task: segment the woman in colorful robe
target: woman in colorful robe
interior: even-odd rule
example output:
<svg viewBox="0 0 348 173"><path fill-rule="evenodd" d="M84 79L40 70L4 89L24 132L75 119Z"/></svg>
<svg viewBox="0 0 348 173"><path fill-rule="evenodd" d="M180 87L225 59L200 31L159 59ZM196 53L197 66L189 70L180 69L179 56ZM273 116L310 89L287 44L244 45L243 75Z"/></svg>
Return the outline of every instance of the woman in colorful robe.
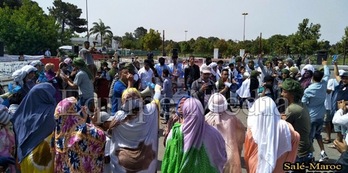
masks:
<svg viewBox="0 0 348 173"><path fill-rule="evenodd" d="M13 124L15 135L17 159L20 164L21 170L22 173L40 173L53 172L53 160L54 156L50 147L51 135L54 130L55 125L54 114L54 110L56 106L56 102L54 97L55 93L55 89L50 83L42 83L34 86L23 100L14 114L11 120Z"/></svg>
<svg viewBox="0 0 348 173"><path fill-rule="evenodd" d="M219 132L213 127L207 124L204 119L204 110L200 101L194 98L189 98L184 103L183 108L183 120L182 124L176 123L170 132L167 139L166 149L162 163L161 169L162 173L186 173L190 172L205 173L218 173L223 171L223 166L225 165L227 157L224 139Z"/></svg>
<svg viewBox="0 0 348 173"><path fill-rule="evenodd" d="M294 162L296 158L300 137L298 133L294 129L291 124L288 123L284 120L282 120L275 103L270 97L261 97L255 101L255 102L249 111L248 120L247 119L248 127L244 147L244 157L248 173L280 173L284 172L283 165L286 162Z"/></svg>
<svg viewBox="0 0 348 173"><path fill-rule="evenodd" d="M77 101L74 97L69 97L59 102L56 108L54 116L56 120L56 125L53 142L53 146L55 153L55 168L54 172L59 173L59 172L70 173L88 173L95 172L102 173L104 165L104 149L106 138L103 130L91 124L86 123L87 118L86 109L87 108L78 106Z"/></svg>
<svg viewBox="0 0 348 173"><path fill-rule="evenodd" d="M136 88L128 88L123 92L121 100L122 105L120 110L116 112L114 120L111 123L109 131L111 132L110 156L113 169L113 173L152 173L156 172L157 168L158 141L159 111L159 105L160 89L159 85L156 85L155 92L154 101L143 106L143 101L139 92Z"/></svg>
<svg viewBox="0 0 348 173"><path fill-rule="evenodd" d="M241 153L243 146L246 131L246 127L242 123L234 114L226 110L228 105L226 98L220 93L216 93L211 96L208 102L208 107L210 111L206 116L205 114L205 119L207 123L213 126L220 132L223 137L225 141L227 156L227 161L224 167L224 173L242 173L241 162Z"/></svg>
<svg viewBox="0 0 348 173"><path fill-rule="evenodd" d="M11 162L14 161L14 154L15 138L12 123L10 122L13 112L10 111L6 106L2 105L2 104L4 100L0 97L0 146L0 157L6 158L10 160ZM2 168L4 169L9 168L9 173L16 173L15 164L6 164L8 165Z"/></svg>

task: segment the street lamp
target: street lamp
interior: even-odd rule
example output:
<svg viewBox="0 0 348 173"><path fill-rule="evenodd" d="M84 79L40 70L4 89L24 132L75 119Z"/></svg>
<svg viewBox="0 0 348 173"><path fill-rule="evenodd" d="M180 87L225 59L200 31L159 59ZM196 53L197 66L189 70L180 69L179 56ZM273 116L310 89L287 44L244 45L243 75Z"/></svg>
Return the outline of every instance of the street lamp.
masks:
<svg viewBox="0 0 348 173"><path fill-rule="evenodd" d="M89 31L88 18L88 3L87 2L89 1L86 0L86 13L87 27L87 41L89 41Z"/></svg>
<svg viewBox="0 0 348 173"><path fill-rule="evenodd" d="M245 25L246 15L248 15L248 13L242 13L242 14L244 17L244 21L243 34L243 43L245 40Z"/></svg>
<svg viewBox="0 0 348 173"><path fill-rule="evenodd" d="M189 31L185 30L185 43L187 39L187 32Z"/></svg>

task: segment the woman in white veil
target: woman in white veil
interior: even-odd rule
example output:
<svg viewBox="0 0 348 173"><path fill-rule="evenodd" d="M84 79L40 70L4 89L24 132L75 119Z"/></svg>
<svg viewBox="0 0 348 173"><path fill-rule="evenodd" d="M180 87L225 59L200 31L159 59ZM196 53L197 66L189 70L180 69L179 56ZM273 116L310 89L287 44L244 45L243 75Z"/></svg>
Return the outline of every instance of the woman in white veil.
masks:
<svg viewBox="0 0 348 173"><path fill-rule="evenodd" d="M299 134L293 129L292 125L281 119L280 114L273 100L269 97L261 97L255 101L255 102L249 111L248 120L248 128L244 145L244 157L247 169L248 172L255 173L279 173L284 172L283 165L286 162L294 162L296 158L298 146L300 138Z"/></svg>

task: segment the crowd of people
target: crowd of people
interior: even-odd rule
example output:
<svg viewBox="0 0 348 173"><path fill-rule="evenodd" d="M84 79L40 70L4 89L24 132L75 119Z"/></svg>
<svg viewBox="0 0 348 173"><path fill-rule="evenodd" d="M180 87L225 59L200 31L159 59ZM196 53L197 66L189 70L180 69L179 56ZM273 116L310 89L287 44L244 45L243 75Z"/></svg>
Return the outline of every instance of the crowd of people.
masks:
<svg viewBox="0 0 348 173"><path fill-rule="evenodd" d="M159 145L165 145L165 150L161 168L162 173L189 172L221 172L238 173L242 172L242 150L244 154L244 162L248 172L285 172L283 163L313 163L315 159L313 146L315 138L320 148L318 161L325 163L329 158L322 143L332 143L342 154L338 161L342 172L347 171L348 139L346 134L348 125L346 101L348 101L348 72L339 70L336 62L333 66L335 79L330 79L330 71L326 60L322 60L322 68L316 69L309 63L297 67L291 58L283 60L276 58L269 61L260 56L254 61L249 54L234 59L226 68L223 61L214 62L208 57L201 66L196 65L194 55L182 62L176 55L172 56L172 62L167 64L165 58L160 57L156 65L151 54L144 61L142 67L138 57L133 57L132 62L126 63L114 59L109 62L102 62L98 70L89 49L89 43L86 42L78 57L62 59L57 70L52 63L43 64L39 61L33 61L13 73L14 83L0 99L0 135L4 140L0 141L0 171L29 173L54 172L104 172L108 173L137 172L156 172L158 168L158 159ZM238 109L248 110L246 127L236 116ZM173 96L180 86L185 92L184 96L173 104ZM165 127L163 144L158 143L161 122ZM337 134L337 139L331 140L332 124ZM323 140L321 133L324 129L327 135ZM171 112L171 106L175 106L175 112ZM304 170L291 170L295 172Z"/></svg>

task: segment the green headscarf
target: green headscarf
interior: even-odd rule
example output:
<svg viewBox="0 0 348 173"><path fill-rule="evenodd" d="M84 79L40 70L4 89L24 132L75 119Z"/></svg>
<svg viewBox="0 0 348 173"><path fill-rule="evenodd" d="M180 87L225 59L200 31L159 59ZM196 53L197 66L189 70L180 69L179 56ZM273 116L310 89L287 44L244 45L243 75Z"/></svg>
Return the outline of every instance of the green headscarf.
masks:
<svg viewBox="0 0 348 173"><path fill-rule="evenodd" d="M282 84L282 89L287 91L294 95L294 100L297 102L301 99L303 94L303 90L300 83L299 82L294 80L290 78L286 78Z"/></svg>
<svg viewBox="0 0 348 173"><path fill-rule="evenodd" d="M283 69L282 68L281 73L289 75L290 73L291 72L287 69Z"/></svg>
<svg viewBox="0 0 348 173"><path fill-rule="evenodd" d="M257 77L260 73L256 70L254 70L250 72L250 77Z"/></svg>
<svg viewBox="0 0 348 173"><path fill-rule="evenodd" d="M93 76L91 72L87 67L86 63L85 62L81 57L77 57L76 59L75 57L72 64L77 67L81 70L86 72L91 80L93 79Z"/></svg>

